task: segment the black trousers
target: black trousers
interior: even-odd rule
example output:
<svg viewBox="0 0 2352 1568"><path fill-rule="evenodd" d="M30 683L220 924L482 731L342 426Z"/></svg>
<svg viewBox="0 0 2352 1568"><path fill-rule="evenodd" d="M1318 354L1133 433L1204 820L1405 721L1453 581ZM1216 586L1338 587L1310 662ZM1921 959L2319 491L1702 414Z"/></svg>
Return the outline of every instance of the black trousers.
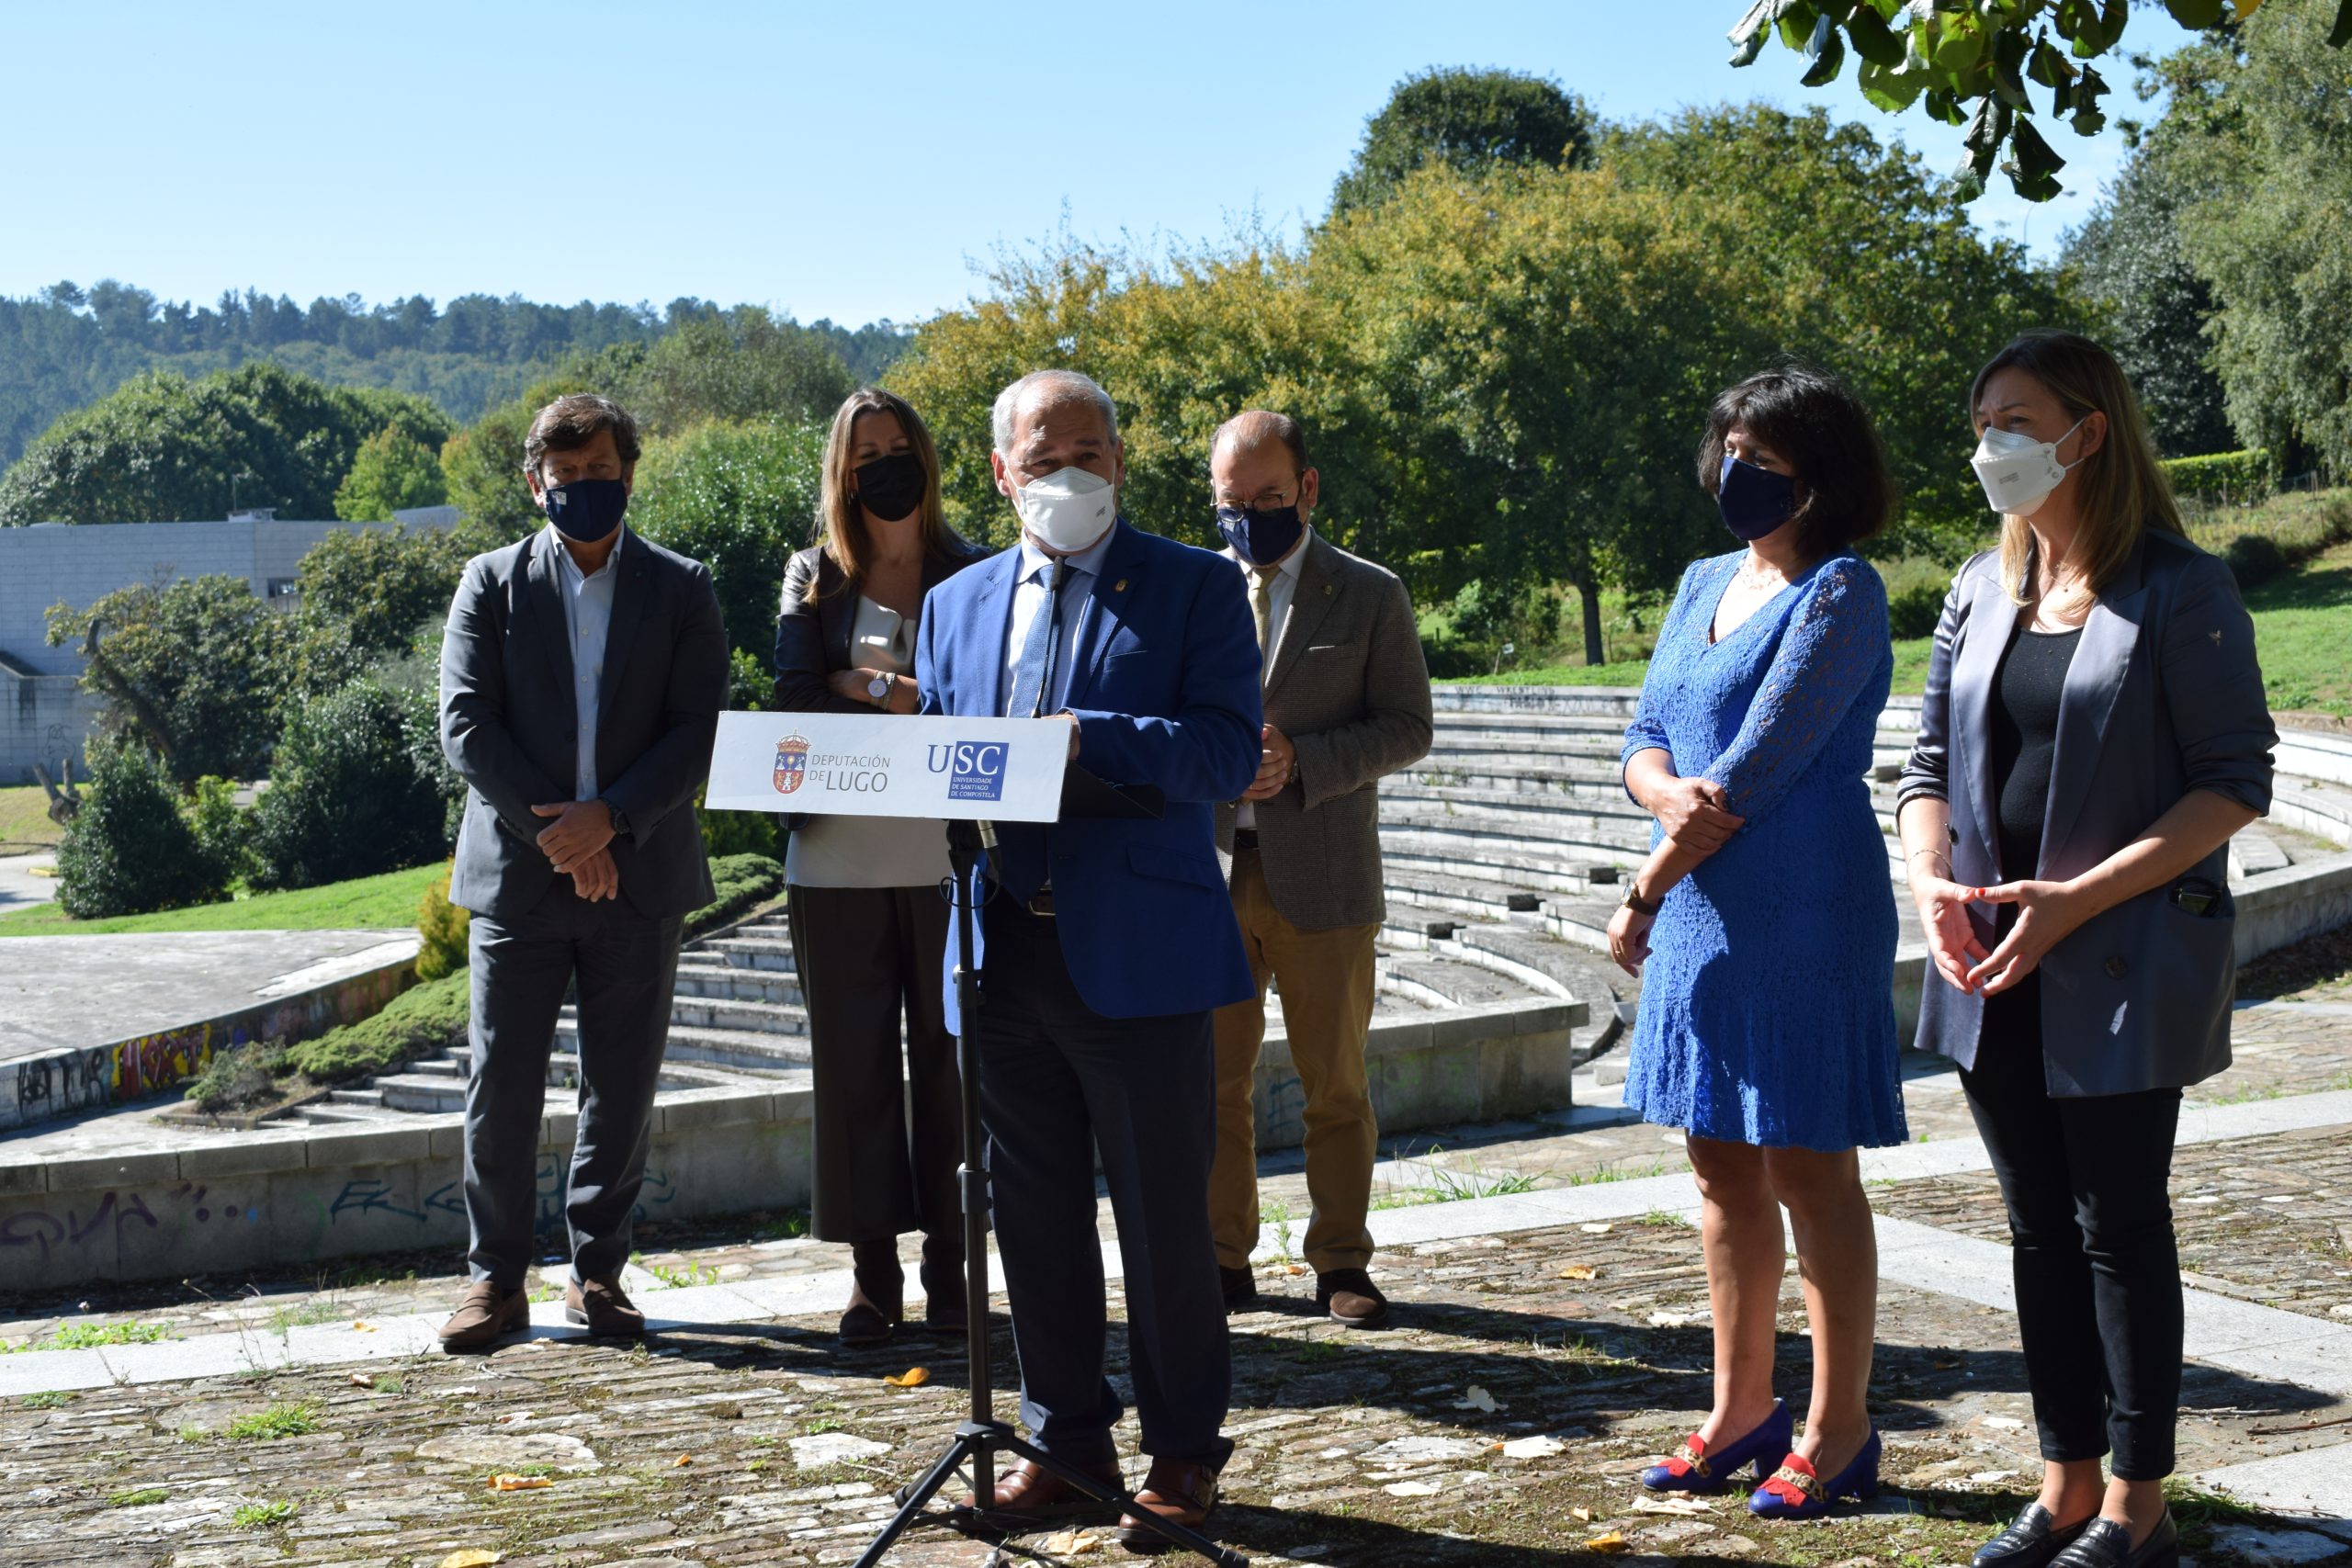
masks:
<svg viewBox="0 0 2352 1568"><path fill-rule="evenodd" d="M2020 1336L2042 1456L2056 1462L2096 1460L2111 1450L2116 1478L2157 1481L2172 1472L2183 1345L2182 1290L2168 1199L2168 1180L2181 1099L2177 1088L2101 1097L2052 1098L2045 1090L2038 973L2012 990L1987 999L1975 1068L1962 1073L1962 1082L2007 1204Z"/></svg>
<svg viewBox="0 0 2352 1568"><path fill-rule="evenodd" d="M1082 1463L1110 1455L1122 1405L1104 1374L1107 1324L1094 1187L1097 1151L1114 1210L1125 1277L1130 1369L1146 1454L1221 1468L1233 1448L1219 1433L1230 1399L1230 1368L1226 1320L1208 1215L1208 1182L1216 1139L1212 1017L1208 1012L1109 1020L1086 1007L1069 976L1053 919L1030 916L1001 897L988 906L978 1056L994 1217L1022 1378L1021 1417L1039 1447Z"/></svg>
<svg viewBox="0 0 2352 1568"><path fill-rule="evenodd" d="M855 1243L890 1239L917 1228L962 1253L956 1174L960 1159L961 1099L955 1040L945 1030L942 987L949 908L936 886L871 889L792 886L788 906L799 986L808 1012L816 1111L813 1127L811 1233L820 1241ZM901 1072L901 1013L911 1095Z"/></svg>
<svg viewBox="0 0 2352 1568"><path fill-rule="evenodd" d="M575 1278L616 1279L630 1254L632 1224L649 1151L650 1116L666 1043L683 920L640 917L623 897L591 904L579 898L567 876L528 915L509 922L474 914L469 927L472 1076L468 1083L464 1134L464 1196L470 1231L469 1275L512 1290L524 1284L540 1213L539 1149L549 1057L564 994L576 977L580 1081L574 1148L561 1200Z"/></svg>

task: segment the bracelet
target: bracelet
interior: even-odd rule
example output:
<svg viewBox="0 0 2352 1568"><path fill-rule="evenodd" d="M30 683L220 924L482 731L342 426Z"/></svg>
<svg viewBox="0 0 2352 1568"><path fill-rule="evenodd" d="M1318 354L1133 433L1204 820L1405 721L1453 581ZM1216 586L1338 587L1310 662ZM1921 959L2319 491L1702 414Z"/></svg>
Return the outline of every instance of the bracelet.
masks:
<svg viewBox="0 0 2352 1568"><path fill-rule="evenodd" d="M1928 849L1911 852L1906 858L1906 865L1923 855L1932 856L1943 862L1945 879L1950 879L1952 869L1950 860L1944 852L1933 849Z"/></svg>

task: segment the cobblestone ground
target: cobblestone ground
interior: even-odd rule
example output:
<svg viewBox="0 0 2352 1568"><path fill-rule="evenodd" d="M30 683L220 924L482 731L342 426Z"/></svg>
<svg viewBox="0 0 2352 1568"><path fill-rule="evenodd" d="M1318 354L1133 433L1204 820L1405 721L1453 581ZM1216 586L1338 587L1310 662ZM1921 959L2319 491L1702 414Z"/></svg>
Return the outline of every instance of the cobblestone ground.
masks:
<svg viewBox="0 0 2352 1568"><path fill-rule="evenodd" d="M476 1360L421 1357L390 1371L340 1370L96 1392L0 1408L0 1559L21 1567L435 1564L469 1547L525 1565L826 1563L850 1560L962 1412L959 1356L939 1340L854 1353L836 1348L820 1320L673 1334L638 1348L537 1339ZM1707 1398L1703 1281L1694 1232L1662 1219L1431 1243L1385 1261L1384 1282L1400 1304L1396 1329L1369 1336L1338 1329L1289 1293L1235 1321L1236 1441L1218 1533L1256 1558L1343 1564L1546 1563L1599 1560L1596 1539L1652 1562L1725 1555L1764 1564L1954 1563L2019 1505L2036 1465L2010 1319L1934 1293L1892 1287L1883 1296L1876 1403L1894 1489L1861 1514L1820 1525L1765 1526L1747 1520L1737 1499L1643 1499L1630 1473L1694 1423ZM2328 1419L2348 1412L2297 1391L2193 1367L2185 1395L2183 1470L2289 1450L2276 1418ZM907 1546L898 1562L982 1564L990 1548L944 1534ZM1084 1537L1016 1542L1039 1561L1119 1561L1121 1549ZM1804 1338L1783 1332L1779 1379L1798 1398L1810 1369ZM535 1491L490 1491L495 1472L548 1481ZM920 1362L933 1375L910 1390L884 1381ZM1784 1301L1784 1331L1802 1322L1793 1288Z"/></svg>

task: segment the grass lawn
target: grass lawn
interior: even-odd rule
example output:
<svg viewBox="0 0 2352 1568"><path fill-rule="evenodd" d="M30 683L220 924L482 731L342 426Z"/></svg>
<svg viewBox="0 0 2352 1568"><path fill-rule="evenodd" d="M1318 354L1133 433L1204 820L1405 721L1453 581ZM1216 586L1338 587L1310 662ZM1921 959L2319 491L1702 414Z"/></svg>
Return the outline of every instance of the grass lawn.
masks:
<svg viewBox="0 0 2352 1568"><path fill-rule="evenodd" d="M0 916L0 937L72 934L256 930L414 929L422 894L446 869L437 863L320 887L257 895L220 903L141 915L85 921L69 919L51 903Z"/></svg>
<svg viewBox="0 0 2352 1568"><path fill-rule="evenodd" d="M63 829L47 818L48 795L38 784L0 787L0 854L19 854L54 848Z"/></svg>
<svg viewBox="0 0 2352 1568"><path fill-rule="evenodd" d="M2352 542L2335 547L2249 592L2245 597L2256 625L2256 643L2270 705L2278 713L2302 711L2352 718ZM1589 667L1562 666L1509 671L1499 677L1475 677L1441 684L1571 685L1640 686L1646 667L1644 661L1630 661ZM1895 640L1893 692L1916 695L1923 689L1932 638Z"/></svg>

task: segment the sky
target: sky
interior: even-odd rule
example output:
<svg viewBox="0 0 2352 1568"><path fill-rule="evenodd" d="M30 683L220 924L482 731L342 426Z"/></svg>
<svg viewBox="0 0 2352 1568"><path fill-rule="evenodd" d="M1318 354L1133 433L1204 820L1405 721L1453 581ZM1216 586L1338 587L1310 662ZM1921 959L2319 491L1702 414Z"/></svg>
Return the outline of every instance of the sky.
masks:
<svg viewBox="0 0 2352 1568"><path fill-rule="evenodd" d="M1683 106L1759 99L1860 120L1948 173L1960 160L1960 132L1913 110L1883 116L1854 91L1852 60L1833 89L1803 89L1801 57L1774 44L1748 69L1730 68L1724 36L1746 0L1317 0L1116 5L667 0L662 4L210 5L12 6L0 21L0 295L112 276L167 298L209 302L227 288L293 296L516 295L545 301L754 301L806 320L916 321L980 293L989 259L1068 231L1083 240L1202 244L1253 223L1292 233L1324 215L1333 182L1397 79L1433 65L1499 67L1553 76L1615 119L1657 117ZM2086 141L2044 119L2068 195L2039 207L2016 198L1997 174L1976 220L2048 257L2120 165L2120 132ZM2188 38L2162 9L2134 8L2124 49L2162 52ZM2109 115L2146 117L2118 59Z"/></svg>

